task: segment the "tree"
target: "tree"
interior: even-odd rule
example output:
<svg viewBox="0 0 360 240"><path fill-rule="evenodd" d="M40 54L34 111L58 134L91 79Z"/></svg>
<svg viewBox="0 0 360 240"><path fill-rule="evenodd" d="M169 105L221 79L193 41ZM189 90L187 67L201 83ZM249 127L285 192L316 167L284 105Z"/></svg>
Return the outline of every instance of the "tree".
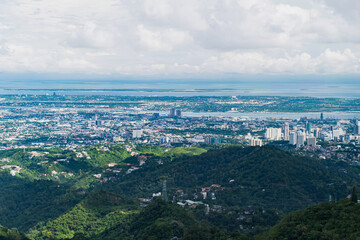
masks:
<svg viewBox="0 0 360 240"><path fill-rule="evenodd" d="M357 197L356 188L354 185L353 188L351 197L351 201L357 203L357 199L359 199Z"/></svg>

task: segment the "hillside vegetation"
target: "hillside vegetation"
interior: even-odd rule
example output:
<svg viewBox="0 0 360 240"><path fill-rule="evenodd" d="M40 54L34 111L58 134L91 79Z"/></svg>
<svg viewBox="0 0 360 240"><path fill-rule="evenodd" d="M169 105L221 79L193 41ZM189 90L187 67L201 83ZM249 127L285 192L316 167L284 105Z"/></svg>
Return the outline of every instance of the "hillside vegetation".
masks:
<svg viewBox="0 0 360 240"><path fill-rule="evenodd" d="M129 225L128 231L128 235L119 235L119 232L123 233L124 226L121 224L105 232L98 236L99 239L107 240L120 239L131 239L154 240L166 240L171 239L174 237L180 238L184 240L191 240L195 239L200 240L204 239L223 240L237 240L248 239L246 236L235 233L231 233L219 230L218 228L207 223L202 223L196 220L191 213L186 211L175 204L163 201L158 199L140 212Z"/></svg>
<svg viewBox="0 0 360 240"><path fill-rule="evenodd" d="M2 226L0 226L0 239L3 240L29 240L24 234L19 232L19 231L11 229L6 228Z"/></svg>
<svg viewBox="0 0 360 240"><path fill-rule="evenodd" d="M70 211L59 217L53 220L42 223L31 229L28 235L31 239L97 239L101 240L128 239L157 239L170 239L175 236L184 239L247 239L246 237L239 234L224 232L208 223L201 223L195 219L191 212L185 210L174 204L158 199L145 208L139 211L137 202L102 191L90 195L83 201L77 205Z"/></svg>
<svg viewBox="0 0 360 240"><path fill-rule="evenodd" d="M200 155L187 157L180 157L167 164L149 166L131 174L117 183L103 186L107 189L119 194L142 197L161 190L162 181L166 179L170 195L178 189L182 189L189 195L201 191L201 188L217 184L221 185L222 189L216 193L218 197L214 202L228 206L241 206L256 205L269 208L275 208L286 212L296 210L318 202L327 200L330 195L339 199L347 195L353 180L358 178L358 169L348 169L346 174L342 172L342 167L308 158L295 156L271 146L251 147L246 148L236 147L209 151Z"/></svg>
<svg viewBox="0 0 360 240"><path fill-rule="evenodd" d="M30 230L29 235L32 239L47 239L51 238L58 239L68 239L80 235L87 239L91 239L103 232L121 223L125 230L126 225L138 211L138 203L133 200L117 196L116 195L104 192L98 192L89 195L88 197L78 204L68 212L55 219L40 223Z"/></svg>
<svg viewBox="0 0 360 240"><path fill-rule="evenodd" d="M216 149L196 147L170 149L145 145L137 146L96 146L78 151L55 149L10 150L0 152L1 166L18 165L21 171L11 176L12 167L0 170L0 224L9 228L17 228L33 239L98 239L113 239L116 235L123 239L144 238L162 230L166 239L170 235L182 236L185 240L188 233L209 232L209 234L227 234L239 232L252 236L264 232L277 223L287 213L333 199L337 200L346 197L351 191L351 187L360 181L359 169L344 162L334 162L293 155L272 146L256 147L232 147ZM168 199L174 203L161 208L169 216L178 214L182 221L161 216L157 219L147 220L149 224L135 222L153 205L149 203L161 195L164 180L166 180ZM216 230L213 226L220 228Z"/></svg>
<svg viewBox="0 0 360 240"><path fill-rule="evenodd" d="M11 228L17 228L22 231L25 231L39 222L54 217L59 216L75 205L79 201L83 198L83 195L77 192L72 191L69 186L48 180L36 180L32 181L24 178L13 177L3 173L0 173L0 223Z"/></svg>
<svg viewBox="0 0 360 240"><path fill-rule="evenodd" d="M338 202L323 203L310 207L303 211L297 211L288 215L270 230L266 233L256 237L257 240L283 240L287 239L298 240L316 240L320 239L329 240L345 239L350 240L360 239L360 204L351 201L347 199L344 199Z"/></svg>

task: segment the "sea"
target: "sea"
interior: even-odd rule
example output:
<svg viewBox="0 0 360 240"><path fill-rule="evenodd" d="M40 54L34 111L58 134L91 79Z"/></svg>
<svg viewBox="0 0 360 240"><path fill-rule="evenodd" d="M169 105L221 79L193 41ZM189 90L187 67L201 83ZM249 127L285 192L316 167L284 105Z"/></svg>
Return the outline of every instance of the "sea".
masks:
<svg viewBox="0 0 360 240"><path fill-rule="evenodd" d="M58 95L96 95L119 96L167 96L180 97L203 96L278 96L328 98L360 98L360 81L356 78L323 78L302 78L282 79L268 78L263 80L255 79L201 79L151 79L139 80L135 79L123 80L107 80L49 80L43 79L39 80L33 79L0 80L0 95L24 94L31 95L60 94ZM315 119L320 117L320 112L315 112L279 113L273 112L199 112L184 112L183 116L195 117L208 116L265 118L290 119L298 119L304 117L311 119ZM339 119L360 119L360 112L326 112L324 118ZM165 111L160 114L166 114Z"/></svg>
<svg viewBox="0 0 360 240"><path fill-rule="evenodd" d="M55 93L67 95L107 95L130 96L287 96L331 98L360 98L360 79L356 78L328 78L324 77L315 79L311 78L271 79L245 79L247 80L239 79L200 79L163 79L159 80L153 79L138 80L134 79L128 80L50 80L39 80L30 79L0 80L0 94L4 95L9 94L51 94Z"/></svg>

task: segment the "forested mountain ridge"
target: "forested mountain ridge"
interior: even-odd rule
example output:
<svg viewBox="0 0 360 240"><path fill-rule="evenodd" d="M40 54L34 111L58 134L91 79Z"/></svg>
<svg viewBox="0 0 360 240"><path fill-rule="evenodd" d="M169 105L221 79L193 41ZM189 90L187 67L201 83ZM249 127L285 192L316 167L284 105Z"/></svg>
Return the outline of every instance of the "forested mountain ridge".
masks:
<svg viewBox="0 0 360 240"><path fill-rule="evenodd" d="M165 240L175 238L176 239L191 240L196 239L200 240L204 239L223 240L243 240L248 239L247 237L238 233L232 233L220 230L216 227L207 223L196 220L191 212L184 210L175 204L158 199L142 210L139 214L135 216L129 224L127 235L119 235L119 233L123 233L124 226L121 224L109 230L104 232L97 237L104 240L123 239L161 240Z"/></svg>
<svg viewBox="0 0 360 240"><path fill-rule="evenodd" d="M71 190L68 185L48 180L31 180L24 178L13 177L4 173L0 173L0 188L1 192L0 197L0 222L1 224L11 228L16 228L22 231L25 231L37 224L38 222L61 215L73 206L84 197L81 193Z"/></svg>
<svg viewBox="0 0 360 240"><path fill-rule="evenodd" d="M330 195L339 199L347 195L352 183L352 179L358 179L358 169L349 169L346 176L338 169L342 168L330 163L326 163L319 160L292 155L288 153L271 146L263 147L233 147L217 150L211 150L198 156L180 157L167 164L150 167L141 169L115 184L109 184L103 187L118 194L141 197L148 196L161 190L162 180L167 180L168 191L171 196L179 189L185 191L189 198L202 199L200 192L204 188L213 185L220 185L216 191L217 198L212 202L229 206L242 206L255 205L280 209L286 212L296 210L321 201L326 201Z"/></svg>
<svg viewBox="0 0 360 240"><path fill-rule="evenodd" d="M348 199L343 199L338 202L321 203L314 206L308 207L305 211L300 210L292 213L283 218L280 222L273 227L266 233L256 236L255 240L276 240L280 239L305 240L318 240L316 239L333 240L341 239L354 240L360 238L360 204L352 202Z"/></svg>
<svg viewBox="0 0 360 240"><path fill-rule="evenodd" d="M170 239L174 237L191 240L189 239L247 239L247 237L238 233L233 233L222 231L208 223L198 221L194 216L191 211L187 211L176 204L157 199L147 207L140 210L137 203L129 199L105 192L101 191L90 195L70 211L55 219L42 223L31 229L28 235L31 239L97 239L101 240L126 239Z"/></svg>
<svg viewBox="0 0 360 240"><path fill-rule="evenodd" d="M271 146L257 147L231 147L218 149L186 148L176 148L169 150L159 147L155 148L144 145L132 148L127 154L122 147L95 147L82 151L74 152L57 149L26 151L1 152L3 159L2 165L15 163L27 170L13 176L5 169L0 172L0 189L4 194L0 195L0 224L25 232L33 239L47 239L51 236L58 239L75 238L102 239L119 234L125 238L141 234L134 225L134 217L139 216L140 206L145 207L161 195L165 179L169 201L184 207L184 211L196 222L204 222L199 228L211 230L214 225L222 231L246 233L250 236L266 231L287 213L330 199L342 199L351 192L351 187L360 180L359 169L343 162L333 162L294 155ZM28 175L30 171L39 174L39 178ZM161 227L169 224L158 220ZM31 157L35 153L41 156ZM90 157L86 157L85 151Z"/></svg>
<svg viewBox="0 0 360 240"><path fill-rule="evenodd" d="M120 224L123 228L122 232L127 235L127 224L132 221L134 216L139 213L139 206L138 201L131 199L122 197L106 192L101 191L92 193L66 213L54 219L39 223L29 231L28 236L34 239L69 239L75 236L81 236L87 239L94 239L99 234ZM120 234L121 230L117 233Z"/></svg>
<svg viewBox="0 0 360 240"><path fill-rule="evenodd" d="M24 232L38 223L58 217L71 209L90 193L94 187L101 186L104 179L112 179L111 182L118 178L118 175L125 174L126 170L134 166L128 162L133 162L138 165L137 158L132 156L122 145L114 145L112 146L93 146L76 151L57 148L42 148L12 149L0 151L0 196L0 224L10 228L16 228ZM207 150L200 148L174 148L165 152L166 149L161 147L152 147L138 146L138 149L134 147L131 151L140 154L145 154L164 159L171 159L183 154L191 155L200 153ZM100 173L102 175L101 179L93 176ZM109 163L114 165L109 172ZM17 169L13 175L11 173L13 169Z"/></svg>

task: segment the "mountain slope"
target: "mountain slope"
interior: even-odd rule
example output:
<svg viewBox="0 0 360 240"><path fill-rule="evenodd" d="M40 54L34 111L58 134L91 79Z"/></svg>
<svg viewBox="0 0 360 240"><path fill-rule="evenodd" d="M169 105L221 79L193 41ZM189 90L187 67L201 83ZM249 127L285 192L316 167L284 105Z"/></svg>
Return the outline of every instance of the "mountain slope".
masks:
<svg viewBox="0 0 360 240"><path fill-rule="evenodd" d="M81 202L74 207L69 211L60 216L55 219L40 223L30 230L28 235L33 239L47 239L51 238L60 239L70 239L77 235L81 235L85 238L92 239L97 235L121 223L122 228L126 229L128 223L131 221L134 214L138 213L138 202L112 194L101 191L89 195Z"/></svg>
<svg viewBox="0 0 360 240"><path fill-rule="evenodd" d="M190 212L181 208L175 204L163 201L158 199L140 212L129 225L129 228L127 237L118 233L123 233L124 226L121 224L100 234L96 239L108 240L121 239L161 240L171 239L174 237L180 238L185 240L200 239L198 240L204 239L223 240L248 239L247 237L236 233L230 233L222 231L217 228L206 223L199 223Z"/></svg>
<svg viewBox="0 0 360 240"><path fill-rule="evenodd" d="M279 223L273 227L272 227L270 231L256 237L257 240L286 239L300 240L335 239L343 239L354 240L360 238L360 204L354 203L347 199L344 199L336 203L337 202L323 203L310 207L303 211L297 211L288 215Z"/></svg>
<svg viewBox="0 0 360 240"><path fill-rule="evenodd" d="M193 199L193 194L197 193L199 199L200 188L208 187L214 184L222 185L216 192L216 199L211 202L228 206L243 206L254 205L286 211L292 211L328 199L330 194L334 197L340 198L346 196L348 186L352 186L352 178L359 178L356 173L349 170L344 177L339 167L313 159L295 156L270 146L249 148L234 147L218 150L212 150L197 156L179 158L168 164L160 165L144 168L124 177L120 183L113 185L108 185L104 188L117 193L133 196L148 196L152 193L161 191L162 181L167 180L169 196L174 195L177 189L182 189L187 194L189 199Z"/></svg>
<svg viewBox="0 0 360 240"><path fill-rule="evenodd" d="M3 240L28 240L28 238L23 234L16 230L11 229L11 230L6 228L2 226L0 226L0 239Z"/></svg>
<svg viewBox="0 0 360 240"><path fill-rule="evenodd" d="M70 211L55 219L42 223L31 229L28 235L31 239L89 239L110 240L119 239L124 240L129 239L170 239L176 236L185 239L201 239L248 239L237 233L227 233L207 223L201 223L195 218L191 212L181 208L175 204L163 201L158 199L140 211L138 209L138 202L134 201L105 192L101 191L89 195L86 199L77 205Z"/></svg>
<svg viewBox="0 0 360 240"><path fill-rule="evenodd" d="M25 178L13 177L4 173L0 173L0 224L11 228L15 227L22 231L26 231L31 227L42 221L59 216L72 207L83 198L83 195L72 191L69 186L52 181L46 180L37 180L31 181Z"/></svg>

